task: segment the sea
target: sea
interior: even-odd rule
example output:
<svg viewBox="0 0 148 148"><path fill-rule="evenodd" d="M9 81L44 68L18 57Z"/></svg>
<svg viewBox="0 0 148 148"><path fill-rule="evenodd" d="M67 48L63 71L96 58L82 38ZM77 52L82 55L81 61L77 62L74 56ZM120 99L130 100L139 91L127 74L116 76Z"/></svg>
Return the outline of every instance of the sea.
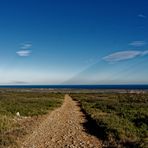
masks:
<svg viewBox="0 0 148 148"><path fill-rule="evenodd" d="M134 89L147 90L148 88L148 84L131 84L129 85L0 85L0 88L44 88L49 89L47 88L52 89Z"/></svg>

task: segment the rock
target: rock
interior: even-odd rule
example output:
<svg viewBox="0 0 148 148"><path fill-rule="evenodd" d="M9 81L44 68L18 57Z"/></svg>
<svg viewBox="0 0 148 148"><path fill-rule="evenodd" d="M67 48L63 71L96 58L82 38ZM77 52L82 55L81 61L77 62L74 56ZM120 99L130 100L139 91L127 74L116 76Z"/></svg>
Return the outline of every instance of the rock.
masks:
<svg viewBox="0 0 148 148"><path fill-rule="evenodd" d="M88 140L87 142L88 146L90 143Z"/></svg>
<svg viewBox="0 0 148 148"><path fill-rule="evenodd" d="M91 144L89 144L89 147L91 148L95 147Z"/></svg>
<svg viewBox="0 0 148 148"><path fill-rule="evenodd" d="M18 111L16 114L17 117L20 117L20 113Z"/></svg>
<svg viewBox="0 0 148 148"><path fill-rule="evenodd" d="M53 142L57 141L53 138L50 140Z"/></svg>

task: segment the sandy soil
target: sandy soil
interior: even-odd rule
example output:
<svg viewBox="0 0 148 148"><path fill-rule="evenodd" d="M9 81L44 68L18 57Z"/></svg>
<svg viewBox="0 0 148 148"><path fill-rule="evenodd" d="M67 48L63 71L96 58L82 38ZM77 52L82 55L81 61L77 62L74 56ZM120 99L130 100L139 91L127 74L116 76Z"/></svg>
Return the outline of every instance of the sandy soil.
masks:
<svg viewBox="0 0 148 148"><path fill-rule="evenodd" d="M63 105L59 108L51 112L47 118L33 131L33 133L28 136L27 137L21 145L22 148L100 148L101 146L101 142L95 137L85 132L85 130L82 125L86 120L84 115L83 114L80 110L80 108L77 103L78 102L73 101L71 97L69 95L65 95L65 99Z"/></svg>

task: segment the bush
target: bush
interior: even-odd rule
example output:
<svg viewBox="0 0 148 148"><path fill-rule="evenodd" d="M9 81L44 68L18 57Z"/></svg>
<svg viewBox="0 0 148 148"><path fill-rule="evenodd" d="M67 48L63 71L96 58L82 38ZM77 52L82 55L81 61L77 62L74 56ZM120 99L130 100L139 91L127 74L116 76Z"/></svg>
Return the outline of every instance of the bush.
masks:
<svg viewBox="0 0 148 148"><path fill-rule="evenodd" d="M114 144L118 144L126 147L136 147L136 146L140 147L144 147L146 142L145 142L148 137L148 94L131 94L125 93L127 94L72 94L73 98L79 101L83 109L92 119L96 121L98 127L102 128L105 135L106 135L106 139L102 139L106 142L107 140L110 146L112 141L114 140Z"/></svg>

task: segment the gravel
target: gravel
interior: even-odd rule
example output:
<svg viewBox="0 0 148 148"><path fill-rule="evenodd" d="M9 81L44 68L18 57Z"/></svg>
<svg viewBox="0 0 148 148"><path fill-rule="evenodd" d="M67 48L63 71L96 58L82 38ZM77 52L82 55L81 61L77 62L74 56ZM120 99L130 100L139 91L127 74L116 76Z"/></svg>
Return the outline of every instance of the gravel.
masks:
<svg viewBox="0 0 148 148"><path fill-rule="evenodd" d="M34 130L32 134L28 135L25 140L21 145L22 148L101 148L101 141L95 137L85 132L85 130L82 125L86 120L84 114L80 111L80 107L78 106L77 102L73 101L71 97L69 95L65 95L65 99L63 105L59 108L51 112L47 118Z"/></svg>

